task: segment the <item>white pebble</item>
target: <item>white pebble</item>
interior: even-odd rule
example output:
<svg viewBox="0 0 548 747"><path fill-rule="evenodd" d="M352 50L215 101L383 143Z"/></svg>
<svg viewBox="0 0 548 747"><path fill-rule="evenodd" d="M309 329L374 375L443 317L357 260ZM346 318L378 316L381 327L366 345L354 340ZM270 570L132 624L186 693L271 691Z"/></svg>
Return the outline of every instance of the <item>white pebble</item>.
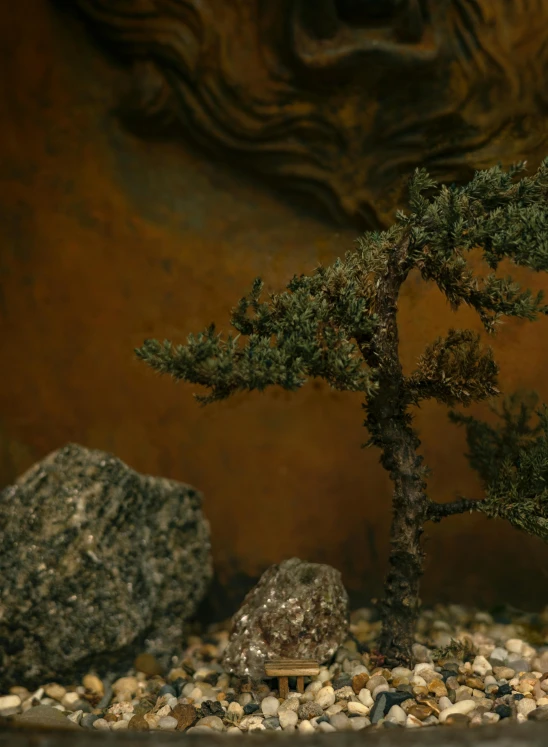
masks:
<svg viewBox="0 0 548 747"><path fill-rule="evenodd" d="M536 709L536 702L532 699L527 698L523 698L517 702L517 712L522 714L526 717L532 711Z"/></svg>
<svg viewBox="0 0 548 747"><path fill-rule="evenodd" d="M327 686L322 688L316 693L315 700L324 710L335 703L335 695L333 687Z"/></svg>
<svg viewBox="0 0 548 747"><path fill-rule="evenodd" d="M70 709L74 704L80 700L79 694L75 692L66 692L60 702L65 708Z"/></svg>
<svg viewBox="0 0 548 747"><path fill-rule="evenodd" d="M122 718L120 721L115 722L111 722L111 727L109 728L113 731L128 729L129 723L128 721Z"/></svg>
<svg viewBox="0 0 548 747"><path fill-rule="evenodd" d="M336 730L334 726L328 722L319 722L318 729L321 731L326 733L331 732L335 732Z"/></svg>
<svg viewBox="0 0 548 747"><path fill-rule="evenodd" d="M441 711L439 718L440 723L444 723L449 715L460 713L461 714L467 714L476 708L477 704L476 701L469 699L459 701L447 708Z"/></svg>
<svg viewBox="0 0 548 747"><path fill-rule="evenodd" d="M486 724L492 724L496 723L500 720L500 716L498 713L490 712L485 712L482 716L482 722Z"/></svg>
<svg viewBox="0 0 548 747"><path fill-rule="evenodd" d="M371 723L370 719L364 716L361 716L350 719L350 724L353 730L356 731L361 730L370 725Z"/></svg>
<svg viewBox="0 0 548 747"><path fill-rule="evenodd" d="M349 701L347 707L349 713L356 713L362 716L367 716L371 709L360 702L355 702Z"/></svg>
<svg viewBox="0 0 548 747"><path fill-rule="evenodd" d="M108 721L103 718L100 718L93 722L93 727L94 729L103 730L110 730L110 725Z"/></svg>
<svg viewBox="0 0 548 747"><path fill-rule="evenodd" d="M490 658L505 662L508 657L508 652L505 648L497 646L493 650L490 655Z"/></svg>
<svg viewBox="0 0 548 747"><path fill-rule="evenodd" d="M310 682L305 689L305 693L313 693L314 695L318 693L322 688L322 683L316 680L311 682Z"/></svg>
<svg viewBox="0 0 548 747"><path fill-rule="evenodd" d="M351 728L350 720L346 714L341 712L330 717L331 724L336 730L341 731L350 730Z"/></svg>
<svg viewBox="0 0 548 747"><path fill-rule="evenodd" d="M358 697L359 701L365 705L371 708L374 703L373 697L372 699L371 693L366 687L359 691Z"/></svg>
<svg viewBox="0 0 548 747"><path fill-rule="evenodd" d="M275 716L278 712L279 706L280 704L277 698L273 696L268 696L261 701L261 709L263 714L267 717L271 717Z"/></svg>
<svg viewBox="0 0 548 747"><path fill-rule="evenodd" d="M405 667L398 666L394 668L391 672L392 678L401 677L409 677L409 678L413 675L413 671Z"/></svg>
<svg viewBox="0 0 548 747"><path fill-rule="evenodd" d="M418 675L414 675L410 680L410 684L414 686L423 686L423 687L427 685L426 681L422 676Z"/></svg>
<svg viewBox="0 0 548 747"><path fill-rule="evenodd" d="M9 716L15 714L18 710L21 704L21 698L17 695L14 694L10 695L0 696L0 715L5 716Z"/></svg>
<svg viewBox="0 0 548 747"><path fill-rule="evenodd" d="M446 696L442 696L439 700L438 704L440 709L440 711L444 710L450 707L453 705L452 701Z"/></svg>
<svg viewBox="0 0 548 747"><path fill-rule="evenodd" d="M401 706L396 704L391 707L388 712L385 719L390 722L394 723L405 724L407 716L405 712Z"/></svg>
<svg viewBox="0 0 548 747"><path fill-rule="evenodd" d="M292 710L286 709L278 712L278 718L282 729L294 728L298 721L298 717L297 712Z"/></svg>
<svg viewBox="0 0 548 747"><path fill-rule="evenodd" d="M425 662L420 662L415 665L413 672L415 675L419 675L421 672L426 671L433 671L433 664Z"/></svg>
<svg viewBox="0 0 548 747"><path fill-rule="evenodd" d="M228 728L226 733L229 734L242 734L242 732L239 728L235 726L232 726Z"/></svg>
<svg viewBox="0 0 548 747"><path fill-rule="evenodd" d="M315 732L314 726L311 724L309 720L303 720L298 726L298 731L305 734L307 733L311 733Z"/></svg>
<svg viewBox="0 0 548 747"><path fill-rule="evenodd" d="M408 728L422 727L424 725L423 724L418 718L411 714L407 714L405 725L407 729Z"/></svg>
<svg viewBox="0 0 548 747"><path fill-rule="evenodd" d="M389 685L387 684L382 683L378 685L377 685L372 692L372 697L374 701L378 695L382 692L388 691L389 689Z"/></svg>
<svg viewBox="0 0 548 747"><path fill-rule="evenodd" d="M242 719L244 715L244 711L241 705L238 702L234 701L228 705L226 717L228 721L237 722Z"/></svg>
<svg viewBox="0 0 548 747"><path fill-rule="evenodd" d="M338 702L330 706L325 710L325 714L330 717L335 714L340 712L343 710L343 706L342 702Z"/></svg>
<svg viewBox="0 0 548 747"><path fill-rule="evenodd" d="M488 672L492 671L492 666L484 656L477 655L472 664L473 671L481 676L485 676Z"/></svg>
<svg viewBox="0 0 548 747"><path fill-rule="evenodd" d="M521 639L508 639L504 644L507 651L517 654L521 654L523 648L525 644Z"/></svg>
<svg viewBox="0 0 548 747"><path fill-rule="evenodd" d="M165 730L175 730L177 726L178 722L176 718L171 716L163 716L158 722L158 728Z"/></svg>

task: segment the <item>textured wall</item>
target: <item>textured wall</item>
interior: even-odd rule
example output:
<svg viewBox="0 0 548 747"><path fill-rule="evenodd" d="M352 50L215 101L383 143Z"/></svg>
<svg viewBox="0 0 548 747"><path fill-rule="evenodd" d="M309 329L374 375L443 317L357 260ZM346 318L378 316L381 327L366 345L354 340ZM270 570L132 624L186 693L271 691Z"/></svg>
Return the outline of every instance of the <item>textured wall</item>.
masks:
<svg viewBox="0 0 548 747"><path fill-rule="evenodd" d="M2 222L0 253L0 327L2 358L0 397L0 485L6 485L34 461L69 441L111 451L136 469L187 481L204 491L220 582L215 604L230 596L236 601L244 587L269 564L291 556L330 563L342 570L348 588L366 600L380 591L388 545L390 487L373 451L359 450L365 438L359 398L312 385L295 395L282 392L245 396L202 410L192 399L192 387L159 378L133 357L132 349L148 336L182 340L215 319L222 329L230 308L258 274L275 290L292 276L336 257L352 245L354 231L341 231L297 211L260 186L173 142L146 143L124 132L113 113L117 71L91 44L77 23L54 11L45 0L5 4L0 25L0 207ZM536 609L548 602L548 548L504 525L476 516L463 516L428 526L423 601L449 600L489 604L504 601ZM443 408L428 404L417 414L426 458L432 468L431 495L439 500L452 498L458 490L478 497L478 486L465 461L463 433L449 424ZM535 324L508 323L495 342L504 387L533 386L548 400L546 320ZM453 324L479 326L471 313L451 315L439 293L412 278L401 306L402 350L407 368L430 339Z"/></svg>

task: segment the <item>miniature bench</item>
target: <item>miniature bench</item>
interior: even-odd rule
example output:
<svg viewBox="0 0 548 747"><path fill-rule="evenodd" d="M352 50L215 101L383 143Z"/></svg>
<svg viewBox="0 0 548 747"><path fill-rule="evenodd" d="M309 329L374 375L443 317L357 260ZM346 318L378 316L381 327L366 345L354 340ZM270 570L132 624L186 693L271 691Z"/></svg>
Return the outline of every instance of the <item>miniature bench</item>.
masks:
<svg viewBox="0 0 548 747"><path fill-rule="evenodd" d="M300 694L304 692L304 676L316 676L320 670L318 662L310 659L276 659L265 662L265 671L266 677L278 677L279 694L281 698L286 699L289 691L288 682L288 677L293 676L297 676L297 690Z"/></svg>

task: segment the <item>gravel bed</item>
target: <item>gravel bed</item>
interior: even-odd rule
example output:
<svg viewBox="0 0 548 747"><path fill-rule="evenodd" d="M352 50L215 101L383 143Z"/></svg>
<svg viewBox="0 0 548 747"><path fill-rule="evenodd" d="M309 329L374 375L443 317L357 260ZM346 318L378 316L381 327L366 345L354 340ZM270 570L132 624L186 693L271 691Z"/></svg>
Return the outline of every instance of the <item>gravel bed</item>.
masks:
<svg viewBox="0 0 548 747"><path fill-rule="evenodd" d="M276 679L256 683L227 674L219 663L228 641L228 627L212 626L202 636L188 636L185 651L173 659L169 671L163 671L158 661L146 653L137 657L131 670L103 679L91 671L78 683L48 682L33 692L15 684L7 694L0 694L0 715L19 722L50 723L61 718L86 729L110 731L124 730L238 734L273 731L307 734L368 730L426 728L436 726L471 727L548 720L548 608L534 616L518 613L495 616L453 605L423 612L418 625L414 654L417 662L413 668L386 668L374 648L380 629L372 611L364 608L352 613L349 639L339 648L331 661L322 667L318 676L305 679L305 692L299 695L291 678L288 699L279 698Z"/></svg>

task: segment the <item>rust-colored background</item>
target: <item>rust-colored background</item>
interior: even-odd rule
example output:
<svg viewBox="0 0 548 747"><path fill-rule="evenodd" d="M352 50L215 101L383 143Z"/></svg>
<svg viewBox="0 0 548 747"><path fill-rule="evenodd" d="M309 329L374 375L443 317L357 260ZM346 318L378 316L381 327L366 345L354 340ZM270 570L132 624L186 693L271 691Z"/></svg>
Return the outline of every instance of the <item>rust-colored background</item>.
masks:
<svg viewBox="0 0 548 747"><path fill-rule="evenodd" d="M1 70L0 204L2 232L0 252L1 385L0 390L0 487L8 484L32 463L69 441L113 452L137 470L187 481L202 490L211 527L218 580L210 601L209 615L230 613L250 584L268 565L294 555L338 567L357 604L379 594L385 570L390 516L390 486L374 451L359 450L365 438L359 398L311 384L298 394L280 392L243 396L202 410L192 398L193 388L158 377L134 358L133 348L150 336L182 341L214 320L222 327L231 307L260 274L272 291L283 286L293 274L311 270L319 261L328 262L351 247L356 232L337 229L286 204L260 185L176 143L144 142L124 131L114 112L117 69L93 46L77 22L56 12L46 0L25 0L2 7L0 35ZM548 601L548 547L505 524L467 515L427 526L427 563L422 596L424 602L449 601L487 605L505 602L536 610ZM436 500L452 499L458 491L479 497L478 485L465 459L464 433L448 423L445 408L429 404L417 414L426 458L433 470L430 493ZM533 387L547 400L548 322L507 324L495 342L504 388ZM451 325L480 327L472 313L451 314L438 291L412 278L402 302L401 332L404 361L408 368L427 342ZM547 280L531 277L535 289Z"/></svg>

